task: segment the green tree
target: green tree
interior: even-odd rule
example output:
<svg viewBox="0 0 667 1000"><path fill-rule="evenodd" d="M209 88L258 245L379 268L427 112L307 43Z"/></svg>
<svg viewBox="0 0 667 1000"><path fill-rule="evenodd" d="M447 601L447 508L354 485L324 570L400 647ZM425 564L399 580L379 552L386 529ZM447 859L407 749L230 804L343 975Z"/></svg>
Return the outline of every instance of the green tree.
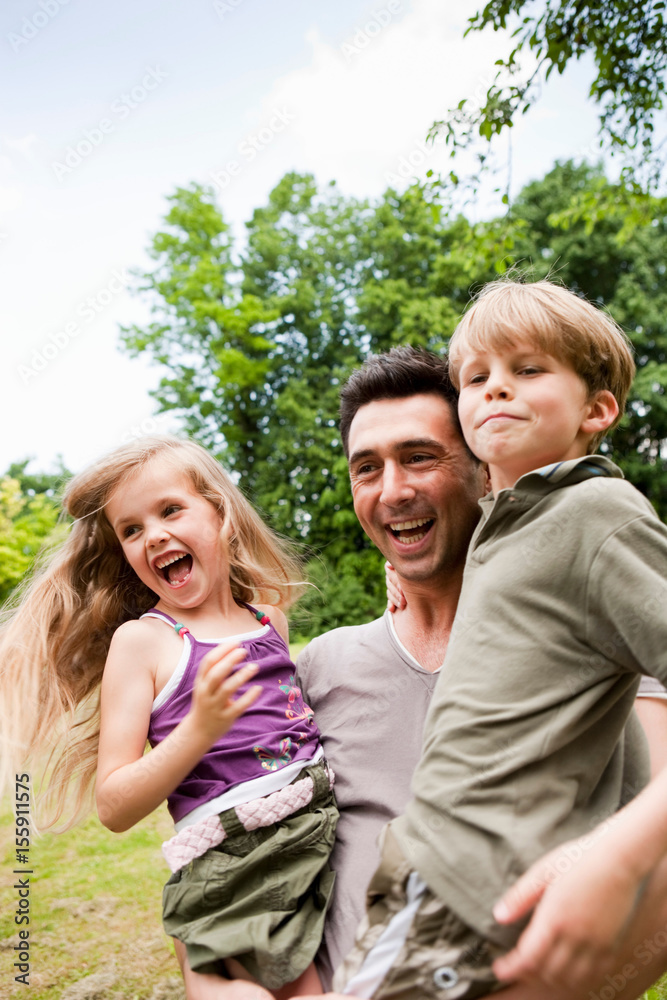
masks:
<svg viewBox="0 0 667 1000"><path fill-rule="evenodd" d="M30 570L42 548L63 539L67 528L64 523L59 524L60 506L57 495L66 472L61 462L60 471L54 474L27 474L26 470L29 460L13 464L0 480L0 603L4 603Z"/></svg>
<svg viewBox="0 0 667 1000"><path fill-rule="evenodd" d="M554 271L567 285L610 307L635 340L640 368L632 410L615 438L615 455L662 511L667 433L664 404L666 331L660 316L667 316L661 282L665 248L664 224L636 227L632 237L620 240L627 213L618 189L594 169L563 164L521 192L512 217L471 225L464 217L448 218L419 186L400 193L390 190L374 204L343 197L333 185L320 192L311 177L288 173L249 222L247 244L235 257L212 192L195 186L175 192L165 226L151 242L155 268L142 276L141 287L150 291L157 320L147 326L126 328L123 339L132 353L146 350L168 370L155 394L159 407L181 413L185 429L219 456L274 527L304 544L310 578L319 586L302 603L311 623L296 617L297 628L308 633L372 618L384 603L380 557L362 533L352 508L346 465L337 430L337 396L344 377L369 354L403 342L443 351L472 290L517 262L538 277ZM619 203L614 211L590 222L569 218L566 227L555 224L574 198L601 192Z"/></svg>
<svg viewBox="0 0 667 1000"><path fill-rule="evenodd" d="M667 81L667 29L664 0L600 0L594 3L583 0L491 0L470 19L465 35L492 27L495 31L510 34L513 42L509 56L495 61L498 68L481 107L471 99L464 100L443 119L433 124L431 134L442 131L454 157L460 149L474 145L479 138L486 140L478 154L480 166L488 165L488 141L508 128L538 100L542 85L555 70L561 75L569 64L585 55L592 56L595 68L589 94L599 109L601 149L622 155L626 199L641 203L643 191L657 188L664 164L664 136L655 137L656 121L661 122ZM452 172L448 180L459 180Z"/></svg>

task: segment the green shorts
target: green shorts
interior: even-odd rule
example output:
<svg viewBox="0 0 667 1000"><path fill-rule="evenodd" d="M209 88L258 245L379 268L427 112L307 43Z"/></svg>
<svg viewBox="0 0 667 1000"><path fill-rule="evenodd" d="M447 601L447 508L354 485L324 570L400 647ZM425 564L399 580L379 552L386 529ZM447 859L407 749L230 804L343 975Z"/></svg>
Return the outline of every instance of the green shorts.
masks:
<svg viewBox="0 0 667 1000"><path fill-rule="evenodd" d="M311 963L320 944L325 915L333 890L334 876L327 864L333 846L338 812L323 762L303 768L295 781L309 774L315 783L312 802L279 822L250 832L244 829L232 808L219 815L228 838L172 875L163 890L163 919L166 932L185 943L190 966L195 972L225 974L224 959L233 957L266 988L275 989L296 979Z"/></svg>
<svg viewBox="0 0 667 1000"><path fill-rule="evenodd" d="M503 950L483 938L459 919L457 915L432 892L404 858L389 827L383 829L382 858L368 888L367 913L358 930L354 948L334 977L333 991L376 1000L472 1000L505 988L494 976L491 965Z"/></svg>

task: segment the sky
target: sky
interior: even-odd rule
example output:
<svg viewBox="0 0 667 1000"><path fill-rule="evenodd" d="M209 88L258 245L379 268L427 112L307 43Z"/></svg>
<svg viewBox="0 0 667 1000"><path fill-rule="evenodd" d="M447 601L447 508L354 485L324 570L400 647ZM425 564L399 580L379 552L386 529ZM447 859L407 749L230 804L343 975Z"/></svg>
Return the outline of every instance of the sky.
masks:
<svg viewBox="0 0 667 1000"><path fill-rule="evenodd" d="M151 266L145 250L168 209L168 195L193 181L214 185L224 217L242 242L245 223L288 169L313 173L321 186L334 178L345 195L376 198L403 172L418 178L448 166L443 147L423 144L431 123L464 98L481 98L493 77L495 60L506 51L507 42L492 30L462 39L466 20L479 6L472 0L397 0L317 2L302 0L114 0L114 4L66 0L5 0L0 9L0 87L6 96L0 120L0 335L4 359L0 474L13 462L31 458L32 471L53 471L59 456L75 472L100 454L141 434L177 431L175 417L158 414L150 393L161 373L143 357L131 358L121 349L118 326L148 321L148 305L134 293L132 272ZM597 114L586 95L593 71L583 62L546 85L537 106L512 131L512 182L515 193L527 181L544 175L557 158L597 158ZM477 208L482 217L494 208L491 202Z"/></svg>

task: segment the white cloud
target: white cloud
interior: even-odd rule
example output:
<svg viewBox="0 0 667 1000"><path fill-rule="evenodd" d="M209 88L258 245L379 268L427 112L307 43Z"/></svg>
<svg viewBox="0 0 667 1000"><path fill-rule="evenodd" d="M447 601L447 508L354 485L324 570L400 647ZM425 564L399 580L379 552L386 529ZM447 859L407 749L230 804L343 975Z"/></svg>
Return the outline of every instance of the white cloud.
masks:
<svg viewBox="0 0 667 1000"><path fill-rule="evenodd" d="M358 20L337 46L323 40L315 29L306 36L312 50L310 63L279 78L262 104L262 116L275 106L284 106L296 115L289 136L298 142L298 161L302 168L313 171L321 182L335 177L343 189L354 193L377 194L387 186L386 173L397 171L400 161L421 145L431 123L464 98L484 94L495 73L494 63L503 47L498 35L474 35L462 40L466 17L477 9L476 1L456 5L456 15L440 0L416 0L408 12L403 7L375 34L369 34L368 26L378 21L371 14ZM420 174L429 168L444 169L448 159L442 146L432 150Z"/></svg>

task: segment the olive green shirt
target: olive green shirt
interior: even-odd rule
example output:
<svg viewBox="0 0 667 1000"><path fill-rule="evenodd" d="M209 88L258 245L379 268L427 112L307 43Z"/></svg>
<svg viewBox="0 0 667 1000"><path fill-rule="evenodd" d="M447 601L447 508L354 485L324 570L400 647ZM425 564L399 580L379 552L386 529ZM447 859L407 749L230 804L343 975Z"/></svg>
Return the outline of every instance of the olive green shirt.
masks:
<svg viewBox="0 0 667 1000"><path fill-rule="evenodd" d="M640 789L624 787L625 727L642 672L667 681L667 531L648 501L622 478L620 470L602 456L590 456L529 473L511 487L481 501L483 516L471 542L456 620L425 725L423 752L413 780L411 803L391 827L404 854L434 892L474 929L494 942L508 947L518 937L518 928L500 928L490 914L495 901L532 862L562 842L588 833Z"/></svg>

